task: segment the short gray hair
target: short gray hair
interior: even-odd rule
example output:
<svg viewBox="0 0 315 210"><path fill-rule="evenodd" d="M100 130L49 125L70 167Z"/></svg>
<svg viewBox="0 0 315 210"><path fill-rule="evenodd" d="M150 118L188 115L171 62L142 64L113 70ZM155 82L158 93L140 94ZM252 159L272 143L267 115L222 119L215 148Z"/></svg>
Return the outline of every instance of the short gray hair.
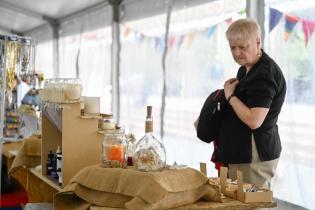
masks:
<svg viewBox="0 0 315 210"><path fill-rule="evenodd" d="M261 36L261 31L260 27L256 21L252 19L248 18L244 19L240 19L232 23L227 30L225 34L228 41L233 40L246 40L259 38L260 40Z"/></svg>

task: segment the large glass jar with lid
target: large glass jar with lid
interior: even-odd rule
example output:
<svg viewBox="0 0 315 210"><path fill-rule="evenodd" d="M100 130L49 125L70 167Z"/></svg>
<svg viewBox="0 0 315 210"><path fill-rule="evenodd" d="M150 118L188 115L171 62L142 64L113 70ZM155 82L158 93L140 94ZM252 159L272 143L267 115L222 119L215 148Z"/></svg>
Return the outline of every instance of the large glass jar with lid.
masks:
<svg viewBox="0 0 315 210"><path fill-rule="evenodd" d="M104 137L104 139L102 145L102 158L101 163L102 167L109 168L125 168L127 164L126 157L127 143L127 139L125 134L124 129L115 129L111 130L106 130Z"/></svg>
<svg viewBox="0 0 315 210"><path fill-rule="evenodd" d="M147 114L145 124L145 135L136 143L134 153L133 162L134 160L134 165L137 170L144 171L156 171L160 170L164 168L166 163L166 153L165 148L162 142L159 141L153 134L153 123L152 110L152 106L147 106Z"/></svg>

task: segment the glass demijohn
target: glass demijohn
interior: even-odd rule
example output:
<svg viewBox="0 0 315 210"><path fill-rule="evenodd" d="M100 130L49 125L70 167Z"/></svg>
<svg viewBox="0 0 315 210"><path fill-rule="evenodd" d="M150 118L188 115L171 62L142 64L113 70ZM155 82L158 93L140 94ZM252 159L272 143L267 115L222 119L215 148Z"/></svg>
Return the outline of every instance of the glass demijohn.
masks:
<svg viewBox="0 0 315 210"><path fill-rule="evenodd" d="M156 171L160 170L164 168L166 163L166 153L164 145L158 140L157 140L153 134L153 123L152 110L152 106L147 106L147 113L145 125L145 135L139 140L135 146L134 157L134 164L136 169L142 171Z"/></svg>

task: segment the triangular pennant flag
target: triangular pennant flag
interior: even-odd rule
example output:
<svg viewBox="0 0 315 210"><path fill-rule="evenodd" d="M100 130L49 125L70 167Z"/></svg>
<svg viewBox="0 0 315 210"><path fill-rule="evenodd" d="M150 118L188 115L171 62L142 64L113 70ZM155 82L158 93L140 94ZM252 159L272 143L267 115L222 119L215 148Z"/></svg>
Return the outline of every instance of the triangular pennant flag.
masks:
<svg viewBox="0 0 315 210"><path fill-rule="evenodd" d="M141 44L142 42L143 41L145 37L143 33L141 32L137 32L136 30L135 35L135 37L136 41L140 42Z"/></svg>
<svg viewBox="0 0 315 210"><path fill-rule="evenodd" d="M190 32L188 35L188 42L187 43L188 47L190 47L193 41L196 34L195 32Z"/></svg>
<svg viewBox="0 0 315 210"><path fill-rule="evenodd" d="M213 25L215 26L211 26L207 32L207 37L210 38L214 33L216 31L217 25Z"/></svg>
<svg viewBox="0 0 315 210"><path fill-rule="evenodd" d="M126 26L123 34L123 37L127 37L131 31L131 28L127 27Z"/></svg>
<svg viewBox="0 0 315 210"><path fill-rule="evenodd" d="M168 47L171 49L175 43L176 39L175 36L172 36L168 38Z"/></svg>
<svg viewBox="0 0 315 210"><path fill-rule="evenodd" d="M164 50L164 46L165 42L164 44L164 39L163 39L159 37L155 37L154 39L155 41L155 49L159 50L161 52L165 51Z"/></svg>
<svg viewBox="0 0 315 210"><path fill-rule="evenodd" d="M271 8L270 7L269 14L269 31L270 33L279 22L283 14L284 13L282 13L279 11L275 9Z"/></svg>
<svg viewBox="0 0 315 210"><path fill-rule="evenodd" d="M185 37L185 35L181 35L178 40L177 43L177 48L180 48L182 45L184 41Z"/></svg>
<svg viewBox="0 0 315 210"><path fill-rule="evenodd" d="M310 20L302 19L302 26L305 38L305 47L307 47L308 42L311 36L315 29L315 22L314 20Z"/></svg>
<svg viewBox="0 0 315 210"><path fill-rule="evenodd" d="M229 18L224 21L229 25L233 22L233 21L232 17Z"/></svg>
<svg viewBox="0 0 315 210"><path fill-rule="evenodd" d="M287 41L289 37L289 36L292 32L294 27L299 20L299 17L291 15L286 14L285 17L285 41Z"/></svg>

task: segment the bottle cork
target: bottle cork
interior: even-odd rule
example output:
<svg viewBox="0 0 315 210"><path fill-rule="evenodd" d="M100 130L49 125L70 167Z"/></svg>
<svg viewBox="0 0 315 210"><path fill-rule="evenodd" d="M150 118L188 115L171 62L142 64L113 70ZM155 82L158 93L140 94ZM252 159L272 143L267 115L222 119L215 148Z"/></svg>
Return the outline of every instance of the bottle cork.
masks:
<svg viewBox="0 0 315 210"><path fill-rule="evenodd" d="M147 117L152 117L152 106L147 106Z"/></svg>

